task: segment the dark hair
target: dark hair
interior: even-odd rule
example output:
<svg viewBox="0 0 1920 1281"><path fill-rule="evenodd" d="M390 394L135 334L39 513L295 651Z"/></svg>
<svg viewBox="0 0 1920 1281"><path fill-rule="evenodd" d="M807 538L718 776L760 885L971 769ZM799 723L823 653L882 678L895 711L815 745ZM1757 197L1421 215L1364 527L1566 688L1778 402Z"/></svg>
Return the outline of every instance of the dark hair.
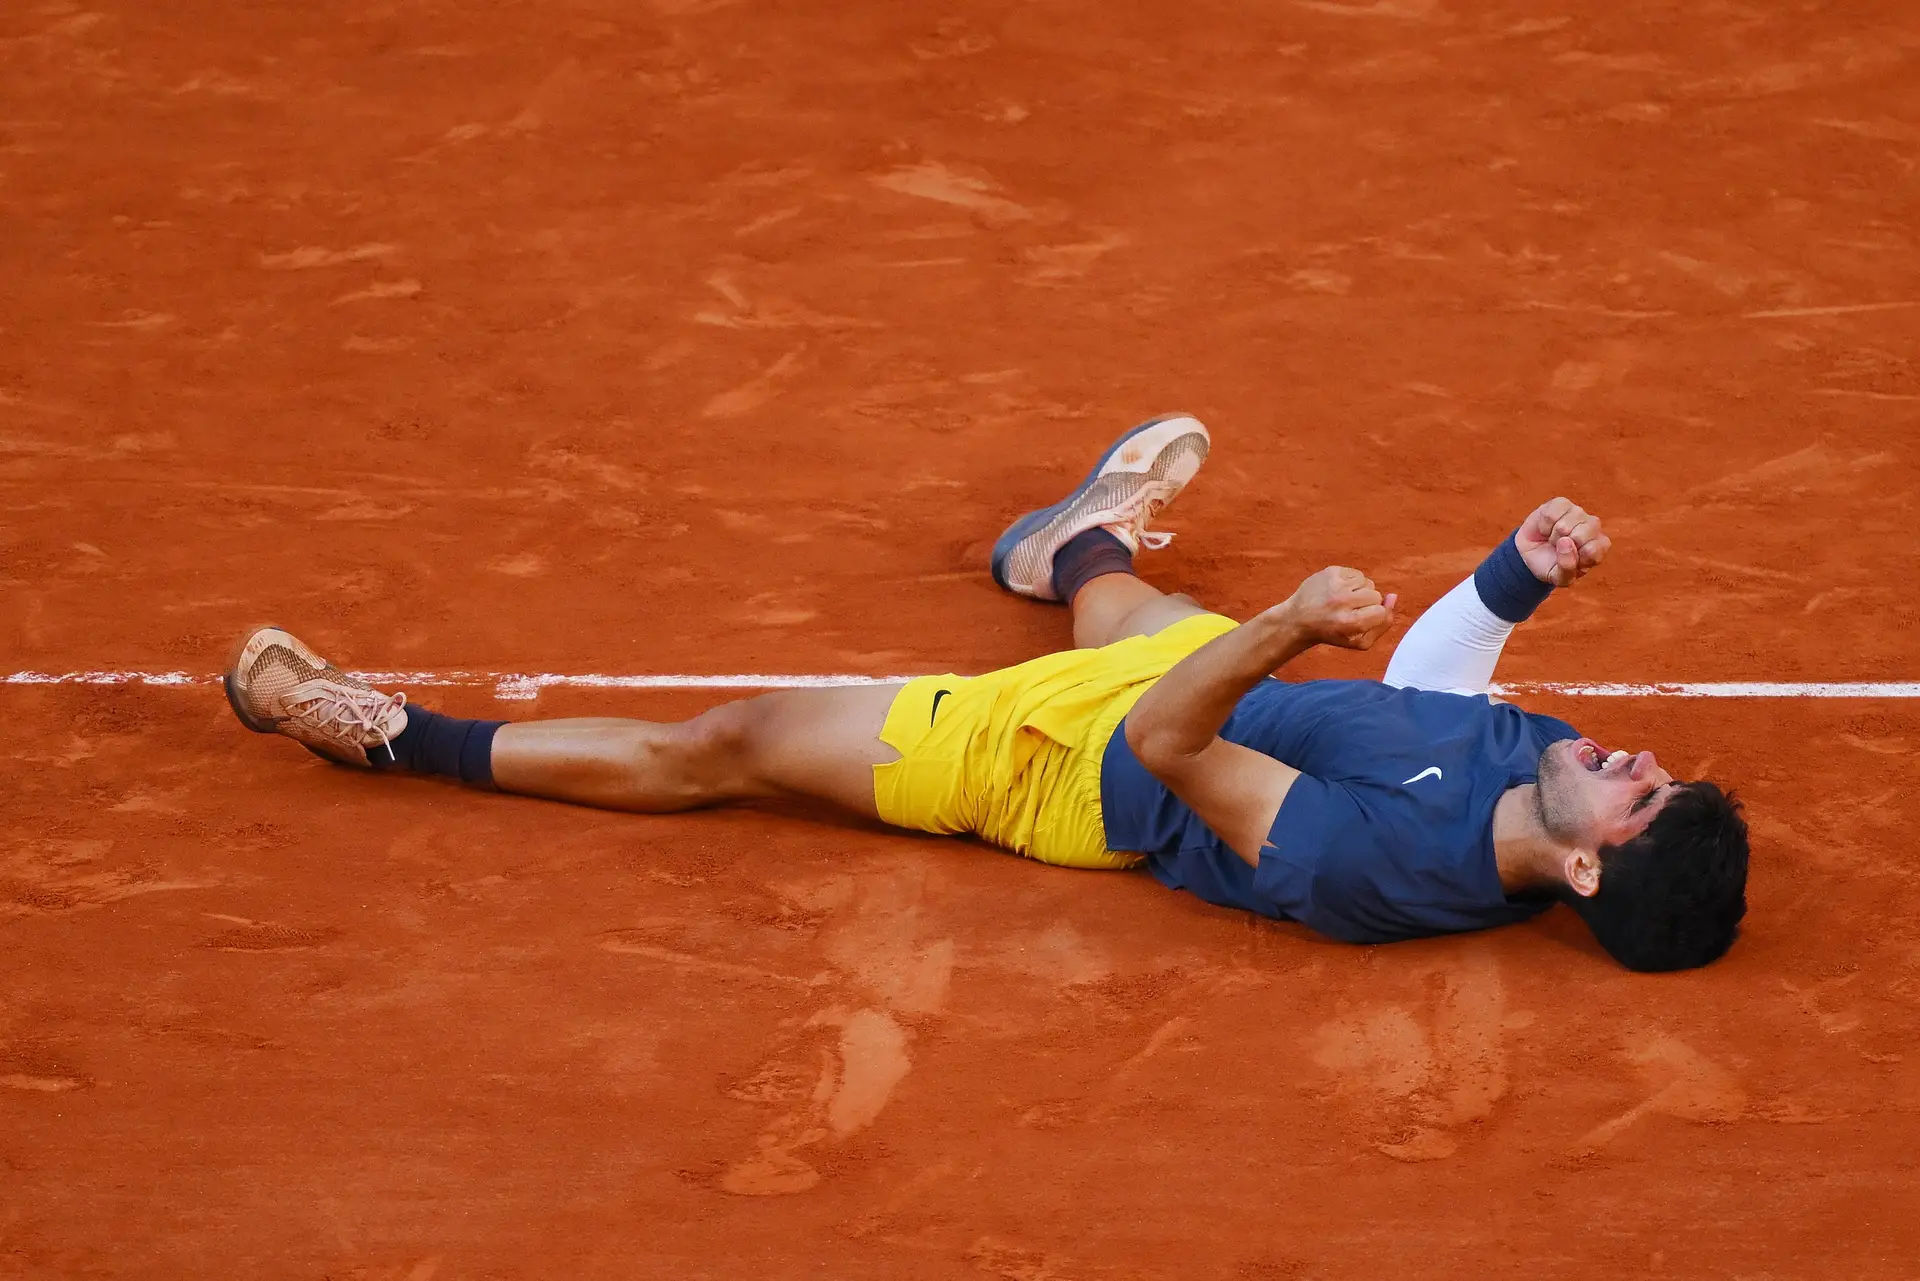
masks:
<svg viewBox="0 0 1920 1281"><path fill-rule="evenodd" d="M1569 900L1605 950L1629 970L1653 972L1695 968L1719 959L1733 944L1746 909L1745 891L1749 860L1748 835L1739 800L1710 781L1675 784L1672 794L1643 832L1625 843L1600 847L1600 888L1592 897L1569 894Z"/></svg>

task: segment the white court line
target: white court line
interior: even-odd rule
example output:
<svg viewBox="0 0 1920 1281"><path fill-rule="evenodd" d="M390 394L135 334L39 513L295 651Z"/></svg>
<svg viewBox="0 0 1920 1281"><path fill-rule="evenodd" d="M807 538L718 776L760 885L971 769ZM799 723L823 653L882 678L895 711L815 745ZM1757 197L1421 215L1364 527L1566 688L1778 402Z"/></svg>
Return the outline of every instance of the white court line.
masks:
<svg viewBox="0 0 1920 1281"><path fill-rule="evenodd" d="M1857 699L1870 698L1920 698L1920 682L1706 682L1644 683L1518 682L1494 686L1495 694L1546 694L1581 697L1779 698Z"/></svg>
<svg viewBox="0 0 1920 1281"><path fill-rule="evenodd" d="M447 671L439 672L357 672L351 674L379 687L492 687L496 699L531 700L547 688L656 689L774 689L867 686L915 679L910 675L877 676L846 674L584 674ZM1492 692L1504 695L1541 694L1580 697L1895 699L1920 698L1920 681L1777 682L1743 681L1739 682L1513 682L1496 685ZM59 673L20 671L0 677L0 684L15 686L57 685L186 687L218 685L220 676L179 671L161 672L102 670Z"/></svg>

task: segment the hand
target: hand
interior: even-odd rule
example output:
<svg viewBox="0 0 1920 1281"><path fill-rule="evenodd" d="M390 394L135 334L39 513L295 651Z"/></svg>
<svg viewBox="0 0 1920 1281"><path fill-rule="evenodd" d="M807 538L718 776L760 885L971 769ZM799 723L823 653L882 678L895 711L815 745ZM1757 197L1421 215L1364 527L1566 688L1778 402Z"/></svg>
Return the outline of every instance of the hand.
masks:
<svg viewBox="0 0 1920 1281"><path fill-rule="evenodd" d="M1359 650L1369 649L1394 623L1397 595L1379 593L1371 579L1355 569L1335 566L1323 570L1306 579L1288 600L1275 608L1314 642Z"/></svg>
<svg viewBox="0 0 1920 1281"><path fill-rule="evenodd" d="M1535 577L1558 588L1570 585L1602 562L1611 546L1610 538L1602 531L1600 518L1588 513L1565 497L1558 497L1535 509L1514 535L1516 548Z"/></svg>

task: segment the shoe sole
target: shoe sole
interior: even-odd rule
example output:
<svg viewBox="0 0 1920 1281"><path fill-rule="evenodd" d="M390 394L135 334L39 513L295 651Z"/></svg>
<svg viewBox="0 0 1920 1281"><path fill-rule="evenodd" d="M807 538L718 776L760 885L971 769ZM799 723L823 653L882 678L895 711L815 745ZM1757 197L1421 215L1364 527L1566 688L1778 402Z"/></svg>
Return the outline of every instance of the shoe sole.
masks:
<svg viewBox="0 0 1920 1281"><path fill-rule="evenodd" d="M1084 499L1109 461L1136 437L1172 422L1191 423L1191 429L1167 442L1169 446L1188 434L1201 437L1200 459L1204 461L1211 440L1203 424L1186 414L1172 414L1151 419L1122 434L1097 460L1087 475L1065 498L1051 505L1026 514L1015 521L994 544L990 560L990 570L995 583L1003 589L1018 595L1029 595L1011 588L1005 577L1005 565L1019 544L1042 531Z"/></svg>

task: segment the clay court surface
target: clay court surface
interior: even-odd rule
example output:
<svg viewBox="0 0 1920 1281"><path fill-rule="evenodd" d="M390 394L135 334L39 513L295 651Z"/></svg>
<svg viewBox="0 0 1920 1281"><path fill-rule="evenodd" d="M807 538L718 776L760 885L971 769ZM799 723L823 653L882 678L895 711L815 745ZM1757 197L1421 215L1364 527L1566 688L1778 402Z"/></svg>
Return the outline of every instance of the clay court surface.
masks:
<svg viewBox="0 0 1920 1281"><path fill-rule="evenodd" d="M1181 539L1142 570L1244 617L1331 561L1358 565L1424 607L1541 499L1565 491L1608 518L1615 557L1520 633L1501 672L1510 681L1918 679L1920 18L1900 3L910 3L20 3L0 10L0 669L216 672L244 626L274 620L363 670L704 674L981 672L1068 642L1064 615L995 592L984 552L1011 514L1051 499L1121 427L1179 407L1214 427L1215 457L1167 521ZM39 1278L1316 1278L1576 1276L1912 1278L1920 1268L1920 916L1915 909L1914 702L1535 698L1599 739L1732 782L1750 803L1755 859L1747 934L1723 964L1671 978L1621 972L1563 909L1504 933L1362 950L1201 904L1136 875L1054 871L974 846L756 812L642 819L348 772L238 729L216 688L1 686L0 1275ZM689 715L721 694L562 690L505 702L483 684L418 693L462 715ZM1298 675L1378 675L1379 652L1308 657Z"/></svg>

